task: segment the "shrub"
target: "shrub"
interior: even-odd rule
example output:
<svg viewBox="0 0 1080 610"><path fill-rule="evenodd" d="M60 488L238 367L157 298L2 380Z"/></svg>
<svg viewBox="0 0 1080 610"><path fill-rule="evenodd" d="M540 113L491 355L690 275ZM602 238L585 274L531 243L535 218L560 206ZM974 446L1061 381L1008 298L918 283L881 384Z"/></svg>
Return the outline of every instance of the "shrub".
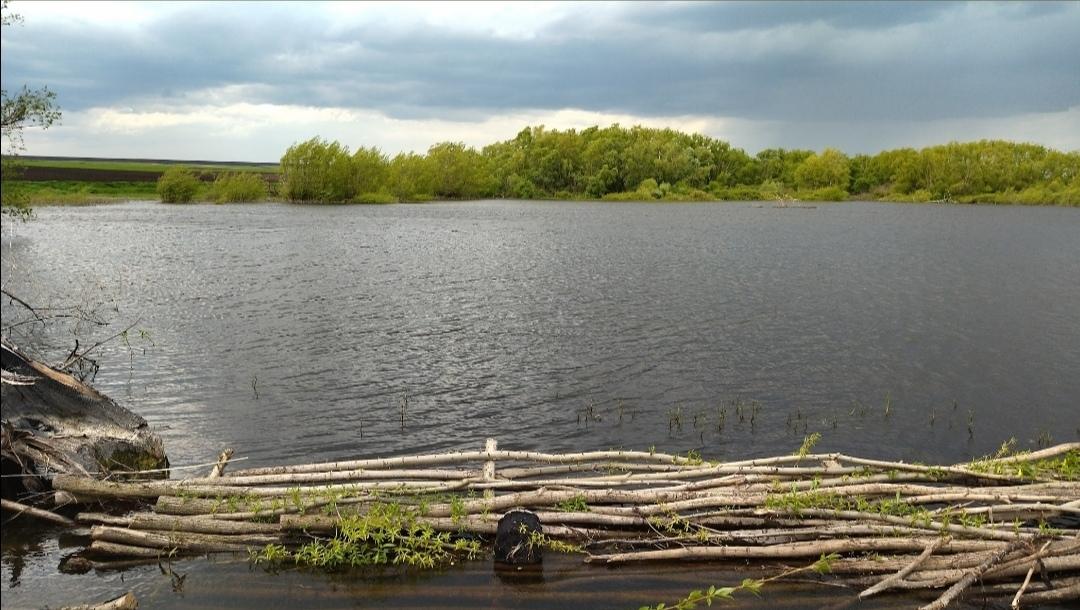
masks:
<svg viewBox="0 0 1080 610"><path fill-rule="evenodd" d="M169 167L157 181L157 193L163 203L187 203L193 201L200 184L199 179L189 170L181 166Z"/></svg>
<svg viewBox="0 0 1080 610"><path fill-rule="evenodd" d="M740 185L732 187L718 189L712 192L716 199L728 201L757 201L765 199L757 187Z"/></svg>
<svg viewBox="0 0 1080 610"><path fill-rule="evenodd" d="M369 192L358 195L352 200L354 203L367 204L389 204L398 202L397 198L385 191L381 191L377 192Z"/></svg>
<svg viewBox="0 0 1080 610"><path fill-rule="evenodd" d="M849 194L845 191L838 187L833 186L798 192L798 198L809 201L847 201Z"/></svg>
<svg viewBox="0 0 1080 610"><path fill-rule="evenodd" d="M211 188L211 198L218 203L241 202L252 202L267 199L267 189L265 181L260 175L249 172L229 172L219 174Z"/></svg>
<svg viewBox="0 0 1080 610"><path fill-rule="evenodd" d="M652 199L651 195L643 195L636 191L631 191L629 192L617 192L604 194L601 199L604 201L627 201L638 202Z"/></svg>

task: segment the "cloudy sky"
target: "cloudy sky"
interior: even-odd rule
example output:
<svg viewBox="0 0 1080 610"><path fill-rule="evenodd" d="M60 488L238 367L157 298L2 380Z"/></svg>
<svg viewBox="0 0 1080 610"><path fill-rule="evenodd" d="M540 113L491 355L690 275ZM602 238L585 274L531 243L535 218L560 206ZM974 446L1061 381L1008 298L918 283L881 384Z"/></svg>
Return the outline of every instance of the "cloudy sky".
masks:
<svg viewBox="0 0 1080 610"><path fill-rule="evenodd" d="M47 85L59 94L63 125L26 135L27 154L117 157L273 161L293 142L319 135L357 147L375 145L390 153L424 149L438 141L461 141L476 146L509 138L527 124L564 128L615 123L671 127L721 138L752 153L773 146L819 149L832 145L853 153L987 137L1035 142L1070 151L1080 148L1080 3L848 3L448 3L416 4L15 2L9 5L25 22L2 29L2 88Z"/></svg>

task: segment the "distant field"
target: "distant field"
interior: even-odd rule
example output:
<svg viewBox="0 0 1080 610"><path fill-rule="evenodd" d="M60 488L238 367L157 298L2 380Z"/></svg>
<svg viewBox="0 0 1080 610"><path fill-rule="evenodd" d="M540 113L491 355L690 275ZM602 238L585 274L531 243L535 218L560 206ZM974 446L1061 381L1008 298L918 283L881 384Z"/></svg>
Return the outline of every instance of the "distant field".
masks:
<svg viewBox="0 0 1080 610"><path fill-rule="evenodd" d="M277 163L251 163L163 160L109 159L38 157L25 156L20 158L20 162L27 167L79 169L133 172L161 173L169 167L179 165L198 171L210 171L214 172L233 171L268 173L278 173Z"/></svg>
<svg viewBox="0 0 1080 610"><path fill-rule="evenodd" d="M19 157L21 169L12 176L5 176L13 182L6 183L5 190L9 189L31 205L74 205L134 200L157 199L156 184L163 172L170 167L181 166L193 170L202 183L196 200L206 200L215 177L226 172L245 172L261 174L273 191L273 186L279 179L278 164L136 159L107 159L40 157Z"/></svg>

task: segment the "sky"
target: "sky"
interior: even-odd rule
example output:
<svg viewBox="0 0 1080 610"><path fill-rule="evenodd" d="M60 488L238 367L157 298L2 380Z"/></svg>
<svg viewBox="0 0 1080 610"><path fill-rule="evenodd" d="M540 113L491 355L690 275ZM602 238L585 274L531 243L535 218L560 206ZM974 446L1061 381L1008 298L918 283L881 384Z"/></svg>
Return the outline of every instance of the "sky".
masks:
<svg viewBox="0 0 1080 610"><path fill-rule="evenodd" d="M26 155L276 161L290 144L319 135L352 147L377 146L385 152L423 151L438 141L459 141L475 147L510 138L528 124L561 129L613 124L667 127L717 137L751 153L770 147L821 149L834 146L852 154L988 138L1033 142L1064 150L1080 150L1080 2L1053 3L849 2L487 3L31 2L14 0L8 10L23 16L23 23L2 28L2 76L5 91L46 86L57 93L64 119L48 131L26 131Z"/></svg>

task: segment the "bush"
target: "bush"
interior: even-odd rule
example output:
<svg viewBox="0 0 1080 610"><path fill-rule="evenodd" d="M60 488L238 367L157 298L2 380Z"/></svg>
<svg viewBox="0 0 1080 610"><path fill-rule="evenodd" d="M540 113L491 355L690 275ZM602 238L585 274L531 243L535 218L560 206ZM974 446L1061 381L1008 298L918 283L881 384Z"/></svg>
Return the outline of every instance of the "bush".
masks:
<svg viewBox="0 0 1080 610"><path fill-rule="evenodd" d="M168 168L157 181L157 193L163 203L187 203L193 200L200 185L199 179L189 170L180 166Z"/></svg>
<svg viewBox="0 0 1080 610"><path fill-rule="evenodd" d="M631 191L629 192L617 192L604 194L601 199L604 201L624 201L639 202L652 199L651 195L643 195L636 191Z"/></svg>
<svg viewBox="0 0 1080 610"><path fill-rule="evenodd" d="M847 192L840 188L834 186L798 192L798 198L809 201L847 201L849 196Z"/></svg>
<svg viewBox="0 0 1080 610"><path fill-rule="evenodd" d="M716 199L727 201L759 201L765 199L757 187L749 186L733 186L735 187L720 188L712 192Z"/></svg>
<svg viewBox="0 0 1080 610"><path fill-rule="evenodd" d="M357 196L352 200L354 203L367 204L390 204L398 202L397 198L385 191L380 191L378 192L371 192L363 193Z"/></svg>
<svg viewBox="0 0 1080 610"><path fill-rule="evenodd" d="M267 189L265 181L260 175L249 172L233 172L219 174L211 188L211 198L218 203L243 202L251 202L265 200L267 196Z"/></svg>
<svg viewBox="0 0 1080 610"><path fill-rule="evenodd" d="M428 203L436 200L435 194L427 193L412 193L398 200L402 203Z"/></svg>

